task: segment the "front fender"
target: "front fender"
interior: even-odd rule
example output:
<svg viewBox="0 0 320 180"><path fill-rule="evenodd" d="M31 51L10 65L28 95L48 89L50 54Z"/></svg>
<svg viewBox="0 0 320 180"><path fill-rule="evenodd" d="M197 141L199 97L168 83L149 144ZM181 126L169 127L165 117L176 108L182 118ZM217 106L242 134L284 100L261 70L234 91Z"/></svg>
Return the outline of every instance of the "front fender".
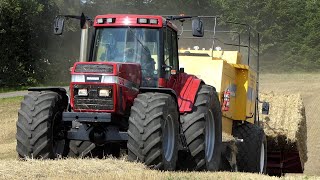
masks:
<svg viewBox="0 0 320 180"><path fill-rule="evenodd" d="M29 90L27 91L50 91L55 92L61 95L63 99L63 101L67 106L69 103L69 97L68 97L66 89L62 87L32 87L27 89Z"/></svg>

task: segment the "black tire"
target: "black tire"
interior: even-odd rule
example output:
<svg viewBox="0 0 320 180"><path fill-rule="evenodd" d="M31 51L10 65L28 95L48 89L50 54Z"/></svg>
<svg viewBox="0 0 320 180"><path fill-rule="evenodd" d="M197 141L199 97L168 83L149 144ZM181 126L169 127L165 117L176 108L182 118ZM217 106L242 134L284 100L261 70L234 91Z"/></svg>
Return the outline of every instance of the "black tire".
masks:
<svg viewBox="0 0 320 180"><path fill-rule="evenodd" d="M131 161L139 161L145 163L146 165L155 169L166 170L175 170L176 166L178 147L178 137L179 115L176 101L169 94L155 93L145 93L140 95L134 100L134 104L131 109L131 114L129 120L129 128L128 132L129 138L127 145L128 149L128 159Z"/></svg>
<svg viewBox="0 0 320 180"><path fill-rule="evenodd" d="M61 95L55 92L47 91L43 91L41 92L31 92L24 97L24 100L21 104L21 108L18 112L17 131L16 135L17 143L16 149L20 158L44 158L42 159L55 158L61 156L66 156L67 152L68 146L66 142L63 138L63 128L61 125L62 113L67 106L67 99Z"/></svg>
<svg viewBox="0 0 320 180"><path fill-rule="evenodd" d="M245 172L262 173L266 174L267 156L267 143L265 134L262 128L257 125L245 122L244 124L239 125L234 127L234 136L244 141L237 144L238 151L237 158L237 162L238 170Z"/></svg>
<svg viewBox="0 0 320 180"><path fill-rule="evenodd" d="M190 153L190 158L183 160L179 160L179 165L181 169L194 170L204 170L215 171L219 170L219 168L221 157L222 135L222 116L220 104L217 94L214 88L210 86L206 85L201 85L198 91L193 109L193 111L184 115L181 117L182 127ZM213 137L211 141L209 137Z"/></svg>

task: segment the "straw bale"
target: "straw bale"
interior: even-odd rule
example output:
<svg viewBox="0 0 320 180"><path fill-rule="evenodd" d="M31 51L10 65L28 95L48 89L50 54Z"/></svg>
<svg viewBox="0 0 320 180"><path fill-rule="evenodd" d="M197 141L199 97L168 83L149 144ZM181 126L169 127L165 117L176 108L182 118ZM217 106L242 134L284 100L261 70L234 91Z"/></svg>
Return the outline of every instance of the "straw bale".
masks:
<svg viewBox="0 0 320 180"><path fill-rule="evenodd" d="M270 103L270 108L269 115L264 115L260 114L260 119L268 140L268 149L277 150L275 149L290 150L295 149L299 151L300 155L301 162L304 164L307 160L307 130L306 121L305 110L302 99L300 94L284 94L271 92L264 94L260 94L260 101L266 101Z"/></svg>

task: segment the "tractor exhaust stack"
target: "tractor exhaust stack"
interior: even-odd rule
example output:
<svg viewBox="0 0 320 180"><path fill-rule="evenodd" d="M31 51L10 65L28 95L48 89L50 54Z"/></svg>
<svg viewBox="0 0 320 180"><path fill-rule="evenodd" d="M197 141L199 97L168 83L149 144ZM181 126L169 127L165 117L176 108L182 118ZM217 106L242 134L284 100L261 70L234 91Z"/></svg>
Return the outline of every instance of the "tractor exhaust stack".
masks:
<svg viewBox="0 0 320 180"><path fill-rule="evenodd" d="M83 13L82 13L80 21L81 25L81 37L80 50L80 54L79 61L81 62L85 62L87 61L88 43L89 31L90 23L84 15Z"/></svg>
<svg viewBox="0 0 320 180"><path fill-rule="evenodd" d="M65 19L67 19L71 18L80 20L81 32L81 37L80 54L79 61L82 62L86 62L88 57L87 55L88 49L87 50L88 46L89 29L92 24L92 23L91 19L87 17L82 13L81 16L69 15L59 15L55 18L54 29L54 34L57 35L62 35L63 33L64 27L64 23Z"/></svg>

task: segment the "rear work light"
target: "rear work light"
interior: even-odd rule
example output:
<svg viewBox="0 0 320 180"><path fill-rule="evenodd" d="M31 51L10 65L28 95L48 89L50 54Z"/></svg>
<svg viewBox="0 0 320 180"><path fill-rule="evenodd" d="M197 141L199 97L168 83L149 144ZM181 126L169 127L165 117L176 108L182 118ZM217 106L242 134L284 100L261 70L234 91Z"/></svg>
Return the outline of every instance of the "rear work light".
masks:
<svg viewBox="0 0 320 180"><path fill-rule="evenodd" d="M106 23L110 24L115 23L115 19L117 18L105 18L107 19L103 18L98 18L97 20L97 24L102 24Z"/></svg>
<svg viewBox="0 0 320 180"><path fill-rule="evenodd" d="M138 23L141 24L148 24L148 19L144 18L138 18Z"/></svg>
<svg viewBox="0 0 320 180"><path fill-rule="evenodd" d="M158 24L158 19L150 19L150 24Z"/></svg>
<svg viewBox="0 0 320 180"><path fill-rule="evenodd" d="M115 22L115 18L107 18L106 22L109 24L114 23Z"/></svg>
<svg viewBox="0 0 320 180"><path fill-rule="evenodd" d="M152 19L142 18L138 18L137 21L138 24L158 24L158 19Z"/></svg>
<svg viewBox="0 0 320 180"><path fill-rule="evenodd" d="M98 20L97 18L97 23L99 24L103 24L104 23L104 19L103 18L99 18Z"/></svg>

